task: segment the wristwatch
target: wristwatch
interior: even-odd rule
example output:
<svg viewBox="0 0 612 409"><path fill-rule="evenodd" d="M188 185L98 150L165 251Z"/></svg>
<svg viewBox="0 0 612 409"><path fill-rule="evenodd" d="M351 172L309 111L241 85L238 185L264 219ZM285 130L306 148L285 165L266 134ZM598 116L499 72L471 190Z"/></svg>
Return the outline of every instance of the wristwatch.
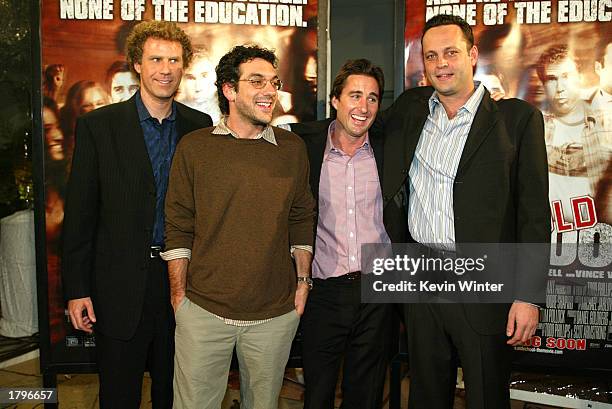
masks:
<svg viewBox="0 0 612 409"><path fill-rule="evenodd" d="M297 279L297 284L301 283L302 282L307 284L310 291L313 287L313 280L309 277L302 276L298 276Z"/></svg>

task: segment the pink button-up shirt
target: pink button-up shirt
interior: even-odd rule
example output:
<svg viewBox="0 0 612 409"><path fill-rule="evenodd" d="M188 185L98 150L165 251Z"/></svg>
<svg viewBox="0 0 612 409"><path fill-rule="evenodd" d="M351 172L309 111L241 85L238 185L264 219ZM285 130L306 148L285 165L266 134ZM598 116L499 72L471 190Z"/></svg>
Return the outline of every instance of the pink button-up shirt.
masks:
<svg viewBox="0 0 612 409"><path fill-rule="evenodd" d="M315 248L315 254L312 266L312 277L324 279L361 270L361 245L368 243L391 243L383 224L383 206L380 186L375 158L367 135L363 144L352 157L333 146L331 137L335 126L335 121L330 124L323 160L319 185L319 210Z"/></svg>

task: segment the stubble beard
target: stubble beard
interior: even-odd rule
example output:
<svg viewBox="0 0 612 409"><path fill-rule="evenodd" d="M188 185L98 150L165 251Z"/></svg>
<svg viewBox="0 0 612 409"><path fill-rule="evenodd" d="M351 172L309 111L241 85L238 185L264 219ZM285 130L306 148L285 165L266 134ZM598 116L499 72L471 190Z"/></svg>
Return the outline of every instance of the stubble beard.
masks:
<svg viewBox="0 0 612 409"><path fill-rule="evenodd" d="M266 127L271 123L272 119L272 115L271 114L268 120L267 116L265 119L260 118L256 109L258 108L241 103L238 103L237 106L241 116L247 121L253 125L256 126ZM275 104L272 105L272 111L274 110Z"/></svg>

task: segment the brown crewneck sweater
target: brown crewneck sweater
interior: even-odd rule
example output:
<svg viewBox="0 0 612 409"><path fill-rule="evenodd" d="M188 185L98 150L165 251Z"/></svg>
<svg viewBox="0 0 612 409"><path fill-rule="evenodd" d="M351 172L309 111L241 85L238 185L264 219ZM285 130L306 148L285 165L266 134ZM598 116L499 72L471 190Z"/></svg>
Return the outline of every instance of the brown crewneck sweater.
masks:
<svg viewBox="0 0 612 409"><path fill-rule="evenodd" d="M177 147L172 165L166 201L166 249L187 248L193 251L187 274L186 294L189 299L213 314L236 320L258 320L279 316L293 309L296 284L296 274L290 255L290 245L313 245L314 202L308 183L308 161L304 143L296 135L278 128L273 128L278 147L262 139L237 139L230 135L215 135L211 133L214 128L205 128L184 136Z"/></svg>

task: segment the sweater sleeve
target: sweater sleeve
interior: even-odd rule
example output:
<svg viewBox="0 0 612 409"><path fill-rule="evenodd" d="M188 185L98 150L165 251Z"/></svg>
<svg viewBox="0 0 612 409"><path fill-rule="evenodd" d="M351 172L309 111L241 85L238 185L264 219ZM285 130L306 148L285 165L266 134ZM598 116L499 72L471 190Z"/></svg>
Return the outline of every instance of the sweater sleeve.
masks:
<svg viewBox="0 0 612 409"><path fill-rule="evenodd" d="M188 155L189 151L186 144L185 137L177 147L173 160L170 173L168 188L165 201L165 247L166 251L177 249L192 249L194 236L195 220L195 204L193 192L193 166Z"/></svg>
<svg viewBox="0 0 612 409"><path fill-rule="evenodd" d="M306 152L305 144L300 140L300 144L297 151L298 172L297 176L295 193L289 214L289 241L292 246L302 246L300 245L312 246L314 241L315 204L309 184L309 164Z"/></svg>

